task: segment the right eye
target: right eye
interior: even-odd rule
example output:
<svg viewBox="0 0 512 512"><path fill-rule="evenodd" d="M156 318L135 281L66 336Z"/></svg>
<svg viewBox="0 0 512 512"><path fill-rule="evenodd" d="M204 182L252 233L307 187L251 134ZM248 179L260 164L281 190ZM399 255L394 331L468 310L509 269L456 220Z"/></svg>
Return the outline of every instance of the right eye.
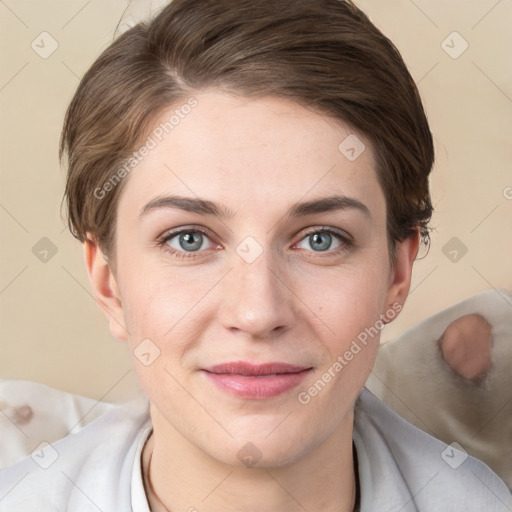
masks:
<svg viewBox="0 0 512 512"><path fill-rule="evenodd" d="M206 232L206 231L196 228L187 228L178 230L168 233L159 241L159 245L170 254L179 258L195 258L196 254L212 247L213 245Z"/></svg>

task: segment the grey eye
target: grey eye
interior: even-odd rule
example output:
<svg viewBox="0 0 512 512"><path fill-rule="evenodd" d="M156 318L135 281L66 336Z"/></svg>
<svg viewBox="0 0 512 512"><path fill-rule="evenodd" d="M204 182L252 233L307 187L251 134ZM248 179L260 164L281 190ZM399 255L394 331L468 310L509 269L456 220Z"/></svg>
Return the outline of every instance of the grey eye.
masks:
<svg viewBox="0 0 512 512"><path fill-rule="evenodd" d="M315 252L322 252L339 247L341 243L338 236L332 234L326 231L320 231L311 233L304 237L302 241L300 242L299 247L303 249L307 249L312 250ZM302 245L307 243L307 246Z"/></svg>
<svg viewBox="0 0 512 512"><path fill-rule="evenodd" d="M312 235L309 235L310 239L310 246L314 249L319 251L323 251L328 250L332 242L332 236L327 233L316 233Z"/></svg>
<svg viewBox="0 0 512 512"><path fill-rule="evenodd" d="M188 252L192 252L209 247L209 241L207 237L202 233L198 231L184 231L178 234L169 237L166 243L175 249ZM206 247L202 246L206 243Z"/></svg>

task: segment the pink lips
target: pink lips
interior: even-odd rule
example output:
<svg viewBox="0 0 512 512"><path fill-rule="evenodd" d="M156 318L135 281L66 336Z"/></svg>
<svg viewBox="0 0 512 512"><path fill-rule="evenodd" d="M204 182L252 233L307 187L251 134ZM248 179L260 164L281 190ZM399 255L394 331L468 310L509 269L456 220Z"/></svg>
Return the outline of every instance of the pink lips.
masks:
<svg viewBox="0 0 512 512"><path fill-rule="evenodd" d="M213 383L226 392L241 398L252 399L264 399L273 397L281 394L297 386L306 376L310 372L311 368L275 362L258 365L241 361L213 366L205 369L204 373Z"/></svg>

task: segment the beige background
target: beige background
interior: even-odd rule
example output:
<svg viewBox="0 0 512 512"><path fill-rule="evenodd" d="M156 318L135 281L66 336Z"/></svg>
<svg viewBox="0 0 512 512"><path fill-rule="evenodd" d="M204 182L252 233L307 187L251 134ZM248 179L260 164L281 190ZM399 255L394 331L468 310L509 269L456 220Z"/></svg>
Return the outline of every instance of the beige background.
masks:
<svg viewBox="0 0 512 512"><path fill-rule="evenodd" d="M126 5L124 1L89 0L33 1L0 1L0 112L0 167L1 171L0 206L1 259L0 276L0 378L28 379L98 399L118 401L128 397L137 386L125 346L111 337L106 324L90 293L79 243L66 231L59 212L65 173L58 164L57 147L64 111L82 75L102 49L108 45ZM435 208L431 252L415 266L411 295L399 319L383 331L384 342L420 320L479 291L501 287L512 288L512 68L512 0L358 0L358 4L397 45L420 88L436 142L437 160L431 183ZM48 237L58 251L44 263L31 250L42 237ZM447 243L455 236L468 252L454 263L445 255ZM47 31L59 46L46 60L31 48L45 37L45 49L50 49L50 39L40 33ZM465 40L469 46L457 59L447 54L461 51ZM456 31L463 38L449 35Z"/></svg>

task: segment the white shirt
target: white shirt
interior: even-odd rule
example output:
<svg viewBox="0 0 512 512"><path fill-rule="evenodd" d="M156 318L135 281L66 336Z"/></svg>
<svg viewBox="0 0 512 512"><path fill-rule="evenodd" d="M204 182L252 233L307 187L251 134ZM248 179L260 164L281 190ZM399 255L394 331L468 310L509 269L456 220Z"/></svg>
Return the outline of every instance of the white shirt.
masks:
<svg viewBox="0 0 512 512"><path fill-rule="evenodd" d="M151 512L148 503L144 488L142 472L142 450L147 439L152 431L152 427L148 426L143 432L139 439L135 456L135 462L133 468L131 483L131 506L133 512Z"/></svg>
<svg viewBox="0 0 512 512"><path fill-rule="evenodd" d="M405 421L367 390L363 389L356 404L353 439L356 447L361 495L361 512L510 512L512 508L512 496L503 481L482 462L446 445ZM0 472L0 512L149 512L141 475L141 450L151 430L148 401L144 398L125 403L110 410L78 432L67 436Z"/></svg>

